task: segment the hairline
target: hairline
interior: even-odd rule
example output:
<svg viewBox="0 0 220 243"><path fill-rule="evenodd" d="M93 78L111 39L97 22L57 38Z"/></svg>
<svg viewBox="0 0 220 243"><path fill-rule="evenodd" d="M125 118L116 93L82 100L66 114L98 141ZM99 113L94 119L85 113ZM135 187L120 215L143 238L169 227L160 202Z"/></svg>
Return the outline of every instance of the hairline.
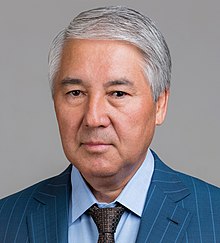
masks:
<svg viewBox="0 0 220 243"><path fill-rule="evenodd" d="M151 83L148 76L146 76L145 69L145 62L143 53L142 49L138 47L138 46L131 42L126 40L114 39L109 39L105 38L101 39L89 38L71 37L69 37L65 39L64 38L63 43L60 52L60 58L58 62L57 63L58 65L57 70L54 74L53 80L51 80L52 84L52 97L54 96L54 92L55 84L57 81L58 76L59 78L59 74L62 62L64 48L67 43L75 40L84 41L82 40L95 41L105 41L118 42L122 43L126 45L129 45L135 48L140 55L140 59L138 63L142 71L146 81L150 86L152 91L152 95L153 95L153 91L151 85Z"/></svg>
<svg viewBox="0 0 220 243"><path fill-rule="evenodd" d="M113 7L108 7L93 9L81 13L73 19L68 27L58 33L58 34L54 39L52 43L49 55L49 75L51 90L53 91L54 83L60 68L61 58L65 42L69 39L75 39L106 40L112 40L124 42L136 47L139 51L143 60L143 65L141 65L144 73L151 86L153 98L156 102L161 93L169 89L170 85L171 71L171 62L170 53L166 42L161 32L160 31L151 19L133 9L119 6L111 6ZM95 22L95 28L91 27L90 20L93 24L94 18L100 18L99 14L109 13L119 19L119 24L115 24L112 16L106 21L105 17L101 17L101 27L104 22L103 28L101 30L99 23ZM128 21L128 23L120 22L126 16L131 16L137 18L137 21ZM140 27L144 29L139 32ZM115 27L116 32L112 32Z"/></svg>

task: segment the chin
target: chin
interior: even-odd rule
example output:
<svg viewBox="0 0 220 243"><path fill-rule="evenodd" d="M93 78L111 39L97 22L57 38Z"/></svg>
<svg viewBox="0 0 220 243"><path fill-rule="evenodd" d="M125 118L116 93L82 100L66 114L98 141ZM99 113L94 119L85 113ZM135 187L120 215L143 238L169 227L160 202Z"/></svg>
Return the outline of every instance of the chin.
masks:
<svg viewBox="0 0 220 243"><path fill-rule="evenodd" d="M108 166L102 164L102 165L99 164L98 166L97 164L87 168L85 168L81 170L81 173L85 175L85 177L94 178L108 178L113 177L119 173L119 168L113 168L112 165L108 165ZM79 169L80 171L80 168Z"/></svg>
<svg viewBox="0 0 220 243"><path fill-rule="evenodd" d="M107 178L112 177L118 174L117 172L110 170L97 170L99 171L95 171L91 172L91 174L95 179L95 177L98 178L98 177L101 178Z"/></svg>
<svg viewBox="0 0 220 243"><path fill-rule="evenodd" d="M92 177L96 178L101 177L110 177L115 176L115 175L120 173L121 169L119 166L119 163L113 163L112 160L106 159L106 156L95 155L93 156L77 156L79 157L73 156L69 156L69 161L85 176L83 177L88 177L92 178Z"/></svg>

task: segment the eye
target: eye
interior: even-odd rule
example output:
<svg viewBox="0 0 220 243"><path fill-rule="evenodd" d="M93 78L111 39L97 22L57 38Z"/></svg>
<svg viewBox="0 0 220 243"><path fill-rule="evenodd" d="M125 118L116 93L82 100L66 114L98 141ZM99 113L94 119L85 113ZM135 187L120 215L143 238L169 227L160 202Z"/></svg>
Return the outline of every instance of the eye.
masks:
<svg viewBox="0 0 220 243"><path fill-rule="evenodd" d="M115 91L111 93L111 95L117 98L121 98L129 94L125 93L127 92L121 91Z"/></svg>
<svg viewBox="0 0 220 243"><path fill-rule="evenodd" d="M83 92L80 90L73 90L71 91L70 91L66 94L73 96L73 97L77 97L83 95Z"/></svg>

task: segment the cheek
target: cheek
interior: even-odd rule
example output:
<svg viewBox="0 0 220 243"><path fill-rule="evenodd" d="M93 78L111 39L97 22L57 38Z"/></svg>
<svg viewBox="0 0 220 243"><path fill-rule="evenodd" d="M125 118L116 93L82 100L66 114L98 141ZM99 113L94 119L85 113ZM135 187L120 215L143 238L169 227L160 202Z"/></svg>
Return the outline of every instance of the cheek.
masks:
<svg viewBox="0 0 220 243"><path fill-rule="evenodd" d="M56 110L57 121L58 119L58 124L60 132L61 138L66 140L67 139L70 137L74 137L74 134L76 130L77 125L76 122L77 121L76 117L74 117L72 113L65 110L66 109L61 109L57 111Z"/></svg>
<svg viewBox="0 0 220 243"><path fill-rule="evenodd" d="M118 123L119 135L120 133L123 138L123 140L125 144L133 146L137 146L137 144L139 144L141 140L143 140L144 144L146 140L147 142L151 140L154 132L155 126L155 109L153 109L153 107L149 107L151 108L144 106L140 107L140 106L133 109L129 109L129 112L120 117L120 123Z"/></svg>
<svg viewBox="0 0 220 243"><path fill-rule="evenodd" d="M131 125L129 126L132 128L139 127L144 129L144 128L155 124L156 114L156 109L154 105L150 102L147 100L141 100L140 102L136 102L135 105L129 107L129 108L127 112L127 119Z"/></svg>

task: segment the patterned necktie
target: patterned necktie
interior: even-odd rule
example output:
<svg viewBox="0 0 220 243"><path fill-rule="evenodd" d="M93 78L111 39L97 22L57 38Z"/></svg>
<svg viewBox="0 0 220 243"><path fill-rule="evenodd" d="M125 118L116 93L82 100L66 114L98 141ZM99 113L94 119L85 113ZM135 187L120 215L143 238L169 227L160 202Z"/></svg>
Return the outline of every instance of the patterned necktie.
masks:
<svg viewBox="0 0 220 243"><path fill-rule="evenodd" d="M115 243L114 236L115 231L117 226L124 211L125 210L123 206L119 206L119 205L113 208L102 208L96 207L98 206L94 204L88 211L91 216L93 219L98 229L99 235L98 242L96 243Z"/></svg>

